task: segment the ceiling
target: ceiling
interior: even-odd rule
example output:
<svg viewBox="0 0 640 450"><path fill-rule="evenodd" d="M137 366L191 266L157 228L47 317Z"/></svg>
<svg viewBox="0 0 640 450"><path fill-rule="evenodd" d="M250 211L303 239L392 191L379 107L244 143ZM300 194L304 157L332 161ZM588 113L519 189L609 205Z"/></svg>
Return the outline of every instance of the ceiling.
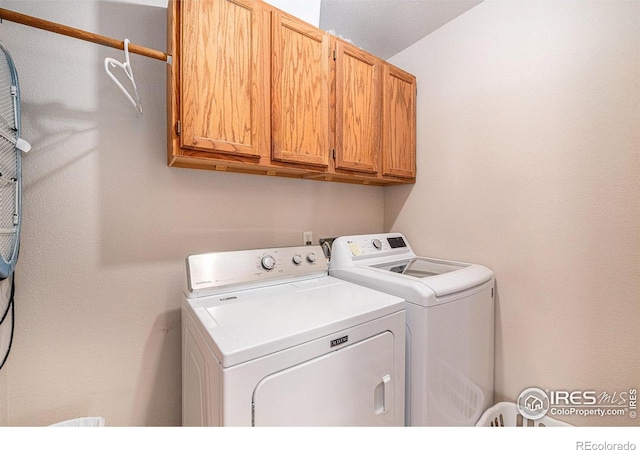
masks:
<svg viewBox="0 0 640 450"><path fill-rule="evenodd" d="M480 3L483 0L320 0L320 28L324 30L332 30L344 39L349 40L362 49L383 59L387 59L418 41L448 22Z"/></svg>

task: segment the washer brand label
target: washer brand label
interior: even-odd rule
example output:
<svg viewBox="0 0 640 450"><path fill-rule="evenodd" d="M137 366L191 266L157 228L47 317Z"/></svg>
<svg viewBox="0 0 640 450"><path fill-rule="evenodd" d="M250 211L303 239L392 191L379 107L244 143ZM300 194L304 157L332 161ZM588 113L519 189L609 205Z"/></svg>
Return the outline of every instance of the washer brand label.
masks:
<svg viewBox="0 0 640 450"><path fill-rule="evenodd" d="M342 344L347 342L348 340L348 335L345 335L345 336L332 340L331 339L331 343L330 347L334 347Z"/></svg>

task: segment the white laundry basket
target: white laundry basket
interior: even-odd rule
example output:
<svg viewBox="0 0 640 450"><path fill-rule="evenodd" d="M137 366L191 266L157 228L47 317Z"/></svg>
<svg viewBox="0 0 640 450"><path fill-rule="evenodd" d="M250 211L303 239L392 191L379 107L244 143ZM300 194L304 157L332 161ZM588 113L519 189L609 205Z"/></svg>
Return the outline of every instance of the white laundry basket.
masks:
<svg viewBox="0 0 640 450"><path fill-rule="evenodd" d="M486 410L477 422L476 427L572 427L572 425L550 417L545 416L539 419L533 420L525 418L521 415L515 403L507 402L500 402Z"/></svg>
<svg viewBox="0 0 640 450"><path fill-rule="evenodd" d="M102 417L84 417L58 422L49 426L56 427L105 427L105 419Z"/></svg>

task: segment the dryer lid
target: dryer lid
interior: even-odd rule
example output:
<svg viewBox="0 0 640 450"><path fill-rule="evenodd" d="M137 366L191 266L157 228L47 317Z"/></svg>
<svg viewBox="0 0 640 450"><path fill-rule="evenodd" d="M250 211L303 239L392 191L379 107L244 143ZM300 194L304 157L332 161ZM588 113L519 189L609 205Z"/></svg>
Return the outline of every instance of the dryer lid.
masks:
<svg viewBox="0 0 640 450"><path fill-rule="evenodd" d="M186 300L212 339L214 352L224 367L228 367L307 342L405 309L403 299L328 276L322 278L295 282L283 285L246 290L203 298Z"/></svg>

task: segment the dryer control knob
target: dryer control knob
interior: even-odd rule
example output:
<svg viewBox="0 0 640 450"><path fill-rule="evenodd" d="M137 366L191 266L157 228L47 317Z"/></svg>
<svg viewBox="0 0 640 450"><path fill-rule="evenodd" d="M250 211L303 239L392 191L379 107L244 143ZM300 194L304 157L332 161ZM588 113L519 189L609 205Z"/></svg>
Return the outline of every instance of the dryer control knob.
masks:
<svg viewBox="0 0 640 450"><path fill-rule="evenodd" d="M261 264L264 269L268 270L272 270L275 266L276 262L274 257L270 255L265 255L261 260Z"/></svg>
<svg viewBox="0 0 640 450"><path fill-rule="evenodd" d="M316 255L313 253L309 253L307 256L307 258L308 262L313 263L316 261Z"/></svg>
<svg viewBox="0 0 640 450"><path fill-rule="evenodd" d="M381 250L382 246L382 242L378 239L373 239L372 243L374 247L378 250Z"/></svg>
<svg viewBox="0 0 640 450"><path fill-rule="evenodd" d="M300 265L302 262L302 256L299 254L297 254L293 256L292 261L295 265Z"/></svg>

